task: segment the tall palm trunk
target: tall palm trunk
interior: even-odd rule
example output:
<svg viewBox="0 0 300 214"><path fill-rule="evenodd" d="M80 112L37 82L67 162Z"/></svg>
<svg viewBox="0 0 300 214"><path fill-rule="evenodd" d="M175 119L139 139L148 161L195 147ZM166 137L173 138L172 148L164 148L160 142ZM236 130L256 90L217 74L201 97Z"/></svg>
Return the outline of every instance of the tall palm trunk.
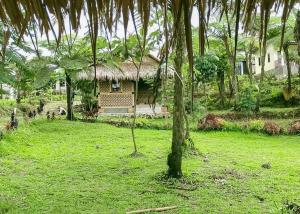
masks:
<svg viewBox="0 0 300 214"><path fill-rule="evenodd" d="M181 164L182 162L182 145L184 141L184 108L183 93L182 71L182 67L184 56L184 43L185 39L184 34L184 27L183 18L182 14L179 18L178 28L176 30L176 36L173 38L176 38L176 52L174 61L175 65L175 72L174 97L173 121L172 144L171 152L168 156L168 167L169 165L168 174L170 177L179 178L182 176ZM175 21L177 17L174 17Z"/></svg>
<svg viewBox="0 0 300 214"><path fill-rule="evenodd" d="M1 82L0 87L1 94L0 95L0 99L3 99L3 92L2 94L3 90L3 84Z"/></svg>
<svg viewBox="0 0 300 214"><path fill-rule="evenodd" d="M71 85L72 83L70 75L67 72L66 74L66 85L67 101L67 120L73 120L73 116L72 101L72 90Z"/></svg>
<svg viewBox="0 0 300 214"><path fill-rule="evenodd" d="M230 89L231 93L230 93L234 98L234 102L236 107L238 97L237 78L236 72L235 69L234 60L234 56L229 45L229 43L228 39L229 39L227 34L225 34L222 39L224 43L226 51L226 53L229 59L231 70L232 68L232 75L231 75L229 83L230 83Z"/></svg>
<svg viewBox="0 0 300 214"><path fill-rule="evenodd" d="M261 93L263 85L264 78L265 72L265 60L267 49L267 28L270 16L270 10L266 10L263 15L264 20L264 24L262 23L261 23L263 27L263 32L261 35L262 42L261 57L261 70L259 86L259 90L257 95L256 106L256 111L259 111L261 102ZM268 6L271 7L271 5Z"/></svg>
<svg viewBox="0 0 300 214"><path fill-rule="evenodd" d="M246 64L248 72L248 76L250 84L252 85L253 81L253 76L252 61L252 54L250 50L250 53L247 53L246 51Z"/></svg>
<svg viewBox="0 0 300 214"><path fill-rule="evenodd" d="M224 71L221 71L219 75L219 87L220 101L221 107L224 108L225 106L225 76Z"/></svg>
<svg viewBox="0 0 300 214"><path fill-rule="evenodd" d="M264 77L265 69L265 59L266 51L266 47L264 44L262 52L263 51L261 58L261 70L259 86L259 90L257 96L256 105L256 109L254 110L259 111L261 102L261 90L263 86Z"/></svg>
<svg viewBox="0 0 300 214"><path fill-rule="evenodd" d="M288 86L287 90L288 88L288 93L290 94L292 90L291 74L291 70L289 56L288 48L288 44L285 44L284 47L284 51L286 60L287 70L287 74Z"/></svg>
<svg viewBox="0 0 300 214"><path fill-rule="evenodd" d="M16 103L19 104L21 103L21 92L18 86L17 90L16 99Z"/></svg>
<svg viewBox="0 0 300 214"><path fill-rule="evenodd" d="M296 26L296 40L298 43L298 56L300 56L300 11L299 9L297 13ZM298 70L299 80L300 78L300 64Z"/></svg>

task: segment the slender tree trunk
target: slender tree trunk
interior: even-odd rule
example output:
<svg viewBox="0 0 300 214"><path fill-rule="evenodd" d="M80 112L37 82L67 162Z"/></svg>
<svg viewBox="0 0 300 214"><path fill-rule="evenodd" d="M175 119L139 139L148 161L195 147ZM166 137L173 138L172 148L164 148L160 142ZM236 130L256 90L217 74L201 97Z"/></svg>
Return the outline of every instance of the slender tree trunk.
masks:
<svg viewBox="0 0 300 214"><path fill-rule="evenodd" d="M228 81L228 88L230 96L231 97L232 97L234 92L233 93L234 89L233 91L232 81L230 75L227 75Z"/></svg>
<svg viewBox="0 0 300 214"><path fill-rule="evenodd" d="M230 79L230 83L231 95L234 96L234 103L236 107L238 97L237 82L237 78L235 68L234 61L234 57L230 48L228 40L228 36L226 35L224 35L223 39L222 37L225 47L227 56L229 57L229 61L231 66L232 72L231 78Z"/></svg>
<svg viewBox="0 0 300 214"><path fill-rule="evenodd" d="M299 9L297 13L296 26L296 39L298 43L298 55L300 58L300 11ZM298 65L299 67L298 66L298 71L299 81L300 79L300 65Z"/></svg>
<svg viewBox="0 0 300 214"><path fill-rule="evenodd" d="M67 72L66 74L66 85L67 101L67 120L73 120L73 116L72 101L72 85L71 87L72 82L69 74Z"/></svg>
<svg viewBox="0 0 300 214"><path fill-rule="evenodd" d="M220 102L222 108L226 107L225 106L225 81L224 72L223 70L220 74L219 78L220 78L219 86Z"/></svg>
<svg viewBox="0 0 300 214"><path fill-rule="evenodd" d="M261 57L261 70L259 86L259 90L257 96L256 107L256 111L259 111L261 102L261 92L263 85L265 69L265 59L266 51L266 47L264 44L263 49L263 53Z"/></svg>
<svg viewBox="0 0 300 214"><path fill-rule="evenodd" d="M3 92L2 94L3 90L3 84L1 82L0 86L1 94L0 95L0 99L3 99Z"/></svg>
<svg viewBox="0 0 300 214"><path fill-rule="evenodd" d="M268 10L266 10L263 15L264 16L264 20L265 24L261 23L264 29L263 28L262 40L261 60L261 70L259 86L259 90L257 95L256 108L256 109L254 110L259 111L261 102L261 93L263 85L264 78L265 72L265 60L267 49L267 28L270 16L270 11Z"/></svg>
<svg viewBox="0 0 300 214"><path fill-rule="evenodd" d="M184 90L183 92L182 71L182 66L184 58L184 40L185 42L184 32L183 17L182 14L179 18L179 22L178 27L176 30L176 34L174 38L176 38L176 52L174 61L175 65L175 72L174 97L173 122L172 145L171 152L168 156L168 167L169 165L168 174L170 177L179 178L182 176L181 164L182 162L182 145L185 139L184 132L184 105L183 96ZM174 12L174 21L177 18Z"/></svg>
<svg viewBox="0 0 300 214"><path fill-rule="evenodd" d="M21 92L18 86L17 88L16 101L17 104L20 104L21 102Z"/></svg>
<svg viewBox="0 0 300 214"><path fill-rule="evenodd" d="M250 84L252 85L253 81L253 76L252 61L252 54L250 53L246 53L246 63L248 72L248 76Z"/></svg>
<svg viewBox="0 0 300 214"><path fill-rule="evenodd" d="M259 86L259 90L257 95L256 108L256 109L254 110L259 111L261 102L261 92L263 85L264 78L265 72L265 64L266 48L267 48L266 45L266 39L264 39L263 44L261 58L261 70Z"/></svg>
<svg viewBox="0 0 300 214"><path fill-rule="evenodd" d="M284 50L286 61L287 68L287 72L288 88L288 93L290 94L292 90L291 74L291 70L289 56L288 48L288 44L285 44L284 46Z"/></svg>
<svg viewBox="0 0 300 214"><path fill-rule="evenodd" d="M232 85L234 97L234 106L235 110L238 103L238 82L237 78L236 71L237 70L233 69L232 80Z"/></svg>
<svg viewBox="0 0 300 214"><path fill-rule="evenodd" d="M138 85L139 79L138 81L139 75L138 76L139 71L138 69L137 74L137 79L134 84L135 84L134 97L134 113L133 122L131 127L133 143L134 147L134 150L133 155L134 155L138 153L136 142L134 128L135 130L136 120L136 113L137 107L138 91ZM139 67L140 69L140 66Z"/></svg>

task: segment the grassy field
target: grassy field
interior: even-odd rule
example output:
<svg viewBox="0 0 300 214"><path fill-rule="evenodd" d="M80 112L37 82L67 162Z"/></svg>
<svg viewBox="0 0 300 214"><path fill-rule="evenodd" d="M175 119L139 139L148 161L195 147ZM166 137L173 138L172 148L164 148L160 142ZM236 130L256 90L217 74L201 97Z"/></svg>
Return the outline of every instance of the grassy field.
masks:
<svg viewBox="0 0 300 214"><path fill-rule="evenodd" d="M162 179L162 175L166 168L166 158L170 149L171 131L143 130L137 130L136 136L139 150L143 155L131 158L132 146L130 130L97 123L68 122L63 120L52 121L48 122L40 119L32 122L28 127L23 125L16 131L7 135L0 143L0 213L122 213L126 211L144 208L159 207L176 205L178 208L167 213L278 213L286 200L300 204L300 138L296 136L287 136L271 137L263 135L241 133L237 132L219 132L191 133L200 155L185 155L183 162L183 170L185 177L180 182ZM272 164L270 169L263 169L261 165L268 162ZM204 156L208 156L209 162L204 162Z"/></svg>

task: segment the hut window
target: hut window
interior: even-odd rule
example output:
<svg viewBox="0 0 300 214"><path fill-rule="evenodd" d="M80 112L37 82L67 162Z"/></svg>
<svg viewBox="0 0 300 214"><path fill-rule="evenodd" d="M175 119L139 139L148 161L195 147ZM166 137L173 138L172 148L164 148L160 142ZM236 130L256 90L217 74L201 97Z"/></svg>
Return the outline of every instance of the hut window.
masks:
<svg viewBox="0 0 300 214"><path fill-rule="evenodd" d="M112 80L111 86L112 92L117 92L121 91L120 82L117 80Z"/></svg>

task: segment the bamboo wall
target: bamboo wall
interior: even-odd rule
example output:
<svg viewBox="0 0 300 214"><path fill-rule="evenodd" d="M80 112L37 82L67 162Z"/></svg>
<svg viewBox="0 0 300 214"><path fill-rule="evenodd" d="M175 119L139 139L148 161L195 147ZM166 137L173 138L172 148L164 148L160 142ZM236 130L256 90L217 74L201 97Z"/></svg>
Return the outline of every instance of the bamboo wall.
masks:
<svg viewBox="0 0 300 214"><path fill-rule="evenodd" d="M99 84L99 98L98 96L99 102L99 107L102 108L108 107L112 108L117 107L127 107L131 108L134 104L134 85L133 81L125 80L120 82L120 84L121 90L117 92L113 92L111 88L111 81L100 81Z"/></svg>

